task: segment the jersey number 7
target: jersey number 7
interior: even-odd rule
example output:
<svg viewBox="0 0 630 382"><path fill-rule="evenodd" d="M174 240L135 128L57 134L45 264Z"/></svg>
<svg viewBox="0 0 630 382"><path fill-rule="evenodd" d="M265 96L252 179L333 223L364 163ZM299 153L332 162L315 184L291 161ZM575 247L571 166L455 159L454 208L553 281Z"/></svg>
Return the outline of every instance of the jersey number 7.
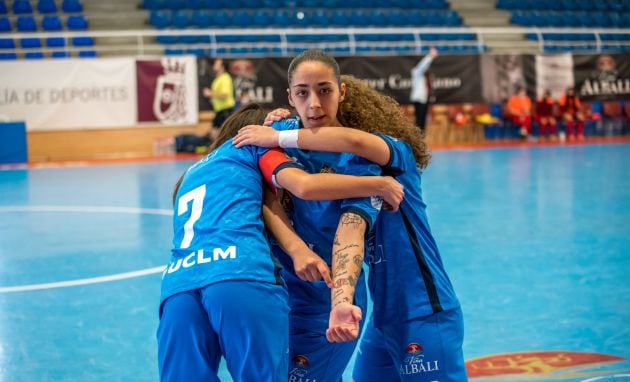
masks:
<svg viewBox="0 0 630 382"><path fill-rule="evenodd" d="M192 205L189 218L184 225L184 235L180 245L180 248L184 249L189 247L194 237L194 231L193 227L196 222L200 218L203 207L203 203L206 192L206 188L205 184L188 192L180 197L178 201L177 215L180 216L188 212L188 205L192 200Z"/></svg>

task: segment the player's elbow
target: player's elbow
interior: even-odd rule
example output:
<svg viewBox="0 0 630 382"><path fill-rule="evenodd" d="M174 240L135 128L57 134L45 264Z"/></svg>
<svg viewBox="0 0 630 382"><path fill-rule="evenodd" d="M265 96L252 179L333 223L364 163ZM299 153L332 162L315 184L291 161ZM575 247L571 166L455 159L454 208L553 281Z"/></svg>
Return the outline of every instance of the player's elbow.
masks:
<svg viewBox="0 0 630 382"><path fill-rule="evenodd" d="M297 197L304 200L311 200L316 199L316 184L313 177L305 174L304 176L299 176L293 183L291 192Z"/></svg>
<svg viewBox="0 0 630 382"><path fill-rule="evenodd" d="M301 199L312 199L314 191L313 189L314 185L312 175L308 174L301 170L294 168L287 168L284 169L276 175L276 179L280 186L286 189L295 196Z"/></svg>

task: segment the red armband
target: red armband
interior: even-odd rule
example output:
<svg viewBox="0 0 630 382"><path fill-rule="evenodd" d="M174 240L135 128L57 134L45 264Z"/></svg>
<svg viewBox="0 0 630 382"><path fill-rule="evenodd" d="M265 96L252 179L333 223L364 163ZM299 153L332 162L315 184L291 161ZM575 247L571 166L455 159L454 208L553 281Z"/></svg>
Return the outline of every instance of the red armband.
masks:
<svg viewBox="0 0 630 382"><path fill-rule="evenodd" d="M282 149L274 148L268 151L260 157L258 165L264 179L275 193L278 187L279 188L275 181L275 174L279 169L286 167L282 165L297 163L286 155Z"/></svg>

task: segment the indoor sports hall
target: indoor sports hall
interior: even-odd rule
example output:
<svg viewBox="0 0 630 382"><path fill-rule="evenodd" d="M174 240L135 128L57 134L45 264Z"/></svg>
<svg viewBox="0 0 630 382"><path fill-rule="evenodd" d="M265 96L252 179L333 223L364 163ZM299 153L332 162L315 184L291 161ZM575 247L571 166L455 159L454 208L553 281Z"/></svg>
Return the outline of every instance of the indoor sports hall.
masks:
<svg viewBox="0 0 630 382"><path fill-rule="evenodd" d="M253 101L268 110L286 106L286 71L293 56L312 47L334 54L344 74L352 74L397 101L411 120L418 106L410 101L411 72L420 60L436 52L428 71L426 139L432 150L431 162L422 175L422 191L432 232L462 307L465 329L463 349L470 381L630 382L630 166L630 1L397 0L377 1L157 0L0 0L0 381L159 381L156 335L162 275L169 260L173 237L173 189L180 175L207 153L207 138L216 113L204 91L213 82L213 61L222 58L233 81L236 108ZM526 121L510 110L510 99L521 91L532 102ZM304 365L290 359L290 381L315 382L299 375ZM580 101L578 109L566 113L569 88ZM546 91L552 100L551 115L540 115ZM221 381L233 381L223 361L218 374ZM354 356L342 378L350 382ZM422 360L404 371L423 368Z"/></svg>

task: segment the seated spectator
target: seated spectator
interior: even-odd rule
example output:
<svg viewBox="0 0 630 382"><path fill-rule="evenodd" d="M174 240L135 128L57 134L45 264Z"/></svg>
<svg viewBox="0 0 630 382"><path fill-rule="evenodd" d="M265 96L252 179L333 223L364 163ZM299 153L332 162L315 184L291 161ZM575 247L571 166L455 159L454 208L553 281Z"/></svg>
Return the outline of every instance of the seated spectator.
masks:
<svg viewBox="0 0 630 382"><path fill-rule="evenodd" d="M555 103L549 90L545 90L545 91L541 98L537 100L536 104L535 117L539 125L541 139L544 137L548 139L556 140L556 126L555 111L554 109Z"/></svg>
<svg viewBox="0 0 630 382"><path fill-rule="evenodd" d="M584 124L584 116L581 110L581 104L579 98L574 94L574 90L571 86L559 99L559 104L564 122L566 123L567 133L567 138L569 141L578 140L584 140L583 130Z"/></svg>
<svg viewBox="0 0 630 382"><path fill-rule="evenodd" d="M522 137L527 138L531 133L531 114L532 104L531 100L527 95L524 87L520 86L516 88L515 93L508 99L507 106L507 112L509 117L513 123L520 127L519 132Z"/></svg>

